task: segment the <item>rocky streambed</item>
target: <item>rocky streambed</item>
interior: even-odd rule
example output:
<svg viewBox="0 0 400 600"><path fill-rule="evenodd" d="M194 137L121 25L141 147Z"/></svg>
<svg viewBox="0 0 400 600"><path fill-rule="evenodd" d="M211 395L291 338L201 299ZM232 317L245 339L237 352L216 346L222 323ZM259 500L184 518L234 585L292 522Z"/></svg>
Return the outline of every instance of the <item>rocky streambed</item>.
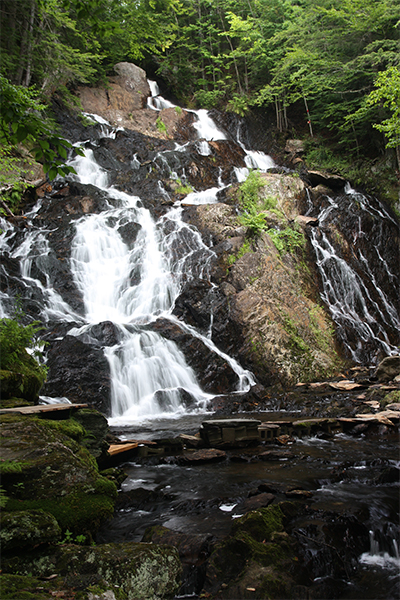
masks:
<svg viewBox="0 0 400 600"><path fill-rule="evenodd" d="M286 392L297 399L287 411L277 410L286 397L271 399L270 410L226 414L214 413L127 427L116 426L109 429L103 416L92 409L71 405L36 406L2 411L2 486L7 499L1 518L2 562L2 598L83 598L87 599L201 597L216 598L397 598L398 588L398 485L399 385L395 382L365 382L361 389L346 390L349 380L330 381ZM307 402L313 403L314 418L308 415Z"/></svg>

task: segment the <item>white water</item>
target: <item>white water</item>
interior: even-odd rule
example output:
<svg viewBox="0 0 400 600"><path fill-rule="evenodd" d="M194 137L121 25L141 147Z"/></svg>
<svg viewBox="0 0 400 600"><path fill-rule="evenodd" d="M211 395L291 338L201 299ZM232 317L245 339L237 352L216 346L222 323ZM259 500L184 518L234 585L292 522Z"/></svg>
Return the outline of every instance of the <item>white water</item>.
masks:
<svg viewBox="0 0 400 600"><path fill-rule="evenodd" d="M84 301L86 325L69 332L76 335L90 330L91 325L105 321L112 321L118 329L120 341L115 346L106 348L105 353L110 365L112 384L112 424L127 425L133 422L168 416L176 417L188 412L204 411L211 396L200 389L193 371L188 366L182 353L174 343L148 328L159 317L167 318L197 337L211 349L226 359L238 376L237 390L247 390L254 381L252 375L240 367L234 360L220 352L211 341L200 333L180 323L171 315L175 301L181 290L182 280L195 276L208 279L209 263L213 253L203 242L199 233L182 221L182 208L175 206L156 222L148 210L142 207L139 198L108 187L106 174L97 164L91 151L86 151L85 157L77 157L72 163L77 173L76 178L83 183L95 185L108 194L109 210L83 217L76 223L76 232L71 249L71 268L74 279ZM119 227L130 221L141 226L133 248L127 248L118 231ZM203 201L215 201L207 190Z"/></svg>
<svg viewBox="0 0 400 600"><path fill-rule="evenodd" d="M323 289L321 296L331 313L333 320L342 329L344 344L351 358L356 362L362 361L365 346L372 343L386 355L395 354L400 350L390 342L385 327L390 327L400 331L400 319L397 311L379 285L361 249L357 249L357 241L363 237L361 215L359 218L357 231L353 235L352 251L365 274L366 273L378 300L372 298L371 291L358 273L336 250L331 239L329 224L331 217L340 211L339 205L328 196L324 196L325 206L322 207L318 216L319 228L310 228L310 240L314 248L317 266L320 273ZM393 220L384 209L377 209L369 204L366 197L347 186L346 193L356 200L363 211L384 221ZM380 259L378 238L373 240L378 264ZM387 263L381 261L392 282L395 278L389 271ZM376 316L379 315L379 322Z"/></svg>

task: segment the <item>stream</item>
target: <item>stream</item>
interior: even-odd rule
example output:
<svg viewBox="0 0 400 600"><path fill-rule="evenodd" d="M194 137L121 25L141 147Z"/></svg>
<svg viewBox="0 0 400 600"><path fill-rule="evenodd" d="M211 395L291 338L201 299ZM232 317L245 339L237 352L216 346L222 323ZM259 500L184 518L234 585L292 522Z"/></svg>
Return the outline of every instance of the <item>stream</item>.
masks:
<svg viewBox="0 0 400 600"><path fill-rule="evenodd" d="M78 173L69 178L70 183L87 187L98 200L99 209L66 223L65 235L70 241L70 249L53 273L52 235L58 230L57 217L42 223L40 216L51 200L41 199L26 215L33 226L21 231L2 220L1 249L8 258L2 269L7 279L19 271L19 285L14 295L1 290L1 316L11 316L17 295L22 297L26 312L41 320L58 341L70 336L90 344L105 356L111 375L109 426L120 439L155 440L184 434L196 435L203 420L211 417L210 401L216 394L204 391L176 342L164 336L157 324L162 320L178 327L228 364L233 373L230 394L241 396L255 384L254 375L216 346L212 340L213 314L207 328L201 331L174 316L173 309L184 284L194 278L210 282L210 266L214 251L183 218L183 200L175 202L159 215L152 213L140 197L121 191L111 184L109 174L96 159L96 141L80 141L86 156L74 156L69 163ZM388 474L399 468L398 435L381 426L368 435L351 436L344 433L291 440L282 453L265 460L260 458L260 449L250 448L228 452L227 460L217 464L183 465L174 456L138 458L122 465L128 477L121 486L127 500L117 508L114 520L100 529L98 542L140 541L149 525L159 524L177 532L203 534L218 539L228 534L234 519L241 515L241 504L257 490L272 492L278 500L286 500L288 489L311 491L303 513L289 525L302 547L315 590L313 598L378 599L399 597L399 542L398 483ZM397 281L393 268L393 249L388 248L383 229L398 226L382 204L348 187L335 198L326 197L323 206L317 206L309 196L307 215L318 218L320 227L312 229L311 239L321 280L321 296L337 326L339 339L355 364L375 365L382 352L388 355L397 353L396 337L400 328ZM358 537L357 560L349 568L344 583L330 564L329 556L317 552L317 533L329 513L333 521L348 522L349 536ZM244 179L253 167L265 172L276 166L270 155L244 147L238 133L236 142L245 153L244 164L236 165L227 179L220 174L212 187L187 194L184 205L217 203L220 191ZM229 138L204 110L194 111L198 155L207 157L210 142ZM338 255L332 228L338 218L355 219L359 223L348 261ZM174 179L185 183L185 170L179 167L179 154L186 152L184 143L173 150L158 153L153 160ZM98 139L116 136L116 130L96 115L86 115L98 132ZM271 402L271 411L249 415L266 422L297 415L283 409L278 413ZM154 111L175 106L159 96L156 82L150 82L153 97L147 103ZM66 301L57 279L71 280L77 301ZM196 598L199 591L194 583L183 590L181 597ZM43 396L41 402L65 401L65 397ZM104 343L104 326L105 322L112 332L109 342ZM143 168L135 155L131 163L138 172ZM168 193L160 180L159 186L168 202ZM262 451L272 448L263 442Z"/></svg>

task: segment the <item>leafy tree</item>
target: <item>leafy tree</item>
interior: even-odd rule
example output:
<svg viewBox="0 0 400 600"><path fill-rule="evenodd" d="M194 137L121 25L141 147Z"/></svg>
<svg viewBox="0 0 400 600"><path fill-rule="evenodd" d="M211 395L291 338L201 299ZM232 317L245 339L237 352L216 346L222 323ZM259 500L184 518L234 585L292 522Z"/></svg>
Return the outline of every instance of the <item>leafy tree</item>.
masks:
<svg viewBox="0 0 400 600"><path fill-rule="evenodd" d="M71 167L66 165L67 153L72 146L69 142L57 136L54 132L56 128L54 123L44 117L46 105L40 102L36 91L19 86L12 85L4 76L0 75L0 141L2 148L0 159L0 167L4 174L2 184L7 184L7 171L11 172L8 183L12 186L21 174L12 170L15 160L19 155L18 145L23 142L30 150L37 161L43 162L43 168L51 180L58 174L65 175L75 170Z"/></svg>
<svg viewBox="0 0 400 600"><path fill-rule="evenodd" d="M396 67L391 67L379 74L375 82L375 89L367 96L366 105L382 105L389 110L391 114L380 123L373 125L375 128L384 133L387 141L386 147L391 148L395 148L396 152L399 169L400 169L400 68Z"/></svg>

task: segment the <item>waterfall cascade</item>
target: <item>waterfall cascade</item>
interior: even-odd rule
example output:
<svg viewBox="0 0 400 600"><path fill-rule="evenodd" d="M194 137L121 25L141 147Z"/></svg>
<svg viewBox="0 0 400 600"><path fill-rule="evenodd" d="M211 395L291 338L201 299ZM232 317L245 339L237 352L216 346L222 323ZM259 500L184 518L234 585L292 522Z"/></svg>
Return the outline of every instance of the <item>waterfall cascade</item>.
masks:
<svg viewBox="0 0 400 600"><path fill-rule="evenodd" d="M69 261L69 273L83 301L83 313L68 304L52 284L45 270L51 261L49 241L54 229L36 224L23 238L8 224L4 223L1 236L2 247L20 266L22 284L30 296L40 296L40 318L45 322L70 323L69 335L89 335L92 326L107 321L112 322L118 332L118 342L105 348L112 378L112 417L121 422L154 417L161 414L178 415L186 411L205 411L210 395L202 390L184 356L175 343L154 330L153 323L160 318L169 319L191 335L198 336L207 347L227 361L236 374L237 382L231 393L247 391L254 382L252 374L216 348L208 335L176 320L172 312L183 283L195 277L210 282L209 264L214 254L213 249L205 245L197 231L182 220L182 202L177 202L159 218L154 218L138 196L127 194L110 185L108 174L96 161L92 149L86 147L84 156L77 156L70 161L77 174L70 180L101 192L105 198L105 208L98 213L86 214L75 221ZM338 201L326 196L323 206L316 208L310 200L307 214L318 216L319 226L310 233L322 282L322 297L339 329L339 335L352 358L359 362L366 353L371 361L379 350L389 354L397 350L387 331L400 329L399 315L392 299L381 289L382 278L371 270L370 263L373 258L381 265L380 271L394 287L398 284L396 276L384 257L386 250L382 228L396 223L379 203L348 188ZM346 259L332 240L333 225L346 204L346 211L359 221L353 241L351 260ZM192 111L196 117L197 151L200 156L208 156L210 140L227 140L227 134L217 127L205 110ZM275 164L270 156L246 149L241 141L239 128L236 141L245 153L245 166L234 166L232 178L243 181L252 167L265 172ZM185 144L177 147L174 153L168 150L158 152L155 158L173 178L185 178L184 168L178 173L177 155L186 152ZM216 203L219 192L228 185L219 178L216 186L187 194L184 205ZM154 111L175 106L159 96L157 84L149 81L153 94L148 103ZM116 130L99 116L86 115L100 130L100 137L115 138ZM127 225L136 227L134 244L120 234ZM2 292L2 315L9 315L13 301ZM132 157L132 168L139 170L142 166L135 153ZM364 242L372 232L374 239L373 252ZM40 210L40 202L30 213L33 219ZM160 190L168 200L170 196L159 181ZM364 230L364 215L369 229Z"/></svg>

